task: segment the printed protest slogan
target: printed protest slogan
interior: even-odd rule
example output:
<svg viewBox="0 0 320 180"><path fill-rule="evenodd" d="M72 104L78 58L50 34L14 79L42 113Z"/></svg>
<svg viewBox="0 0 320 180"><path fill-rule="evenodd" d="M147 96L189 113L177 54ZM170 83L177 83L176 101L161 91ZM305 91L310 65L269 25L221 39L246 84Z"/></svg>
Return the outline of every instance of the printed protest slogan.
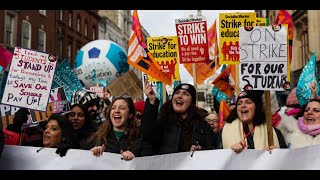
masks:
<svg viewBox="0 0 320 180"><path fill-rule="evenodd" d="M53 109L53 113L65 112L69 110L69 107L66 95L65 94L64 87L60 87L52 89L51 88L51 92L49 98L49 103L52 102Z"/></svg>
<svg viewBox="0 0 320 180"><path fill-rule="evenodd" d="M19 47L15 47L11 64L5 88L2 100L2 104L13 105L13 106L24 107L29 109L33 109L41 111L45 111L47 107L50 92L55 70L57 60L56 56L32 50Z"/></svg>
<svg viewBox="0 0 320 180"><path fill-rule="evenodd" d="M102 99L104 99L104 93L105 95L104 91L105 93L104 86L99 86L99 84L96 85L98 86L92 86L90 87L90 91L94 92Z"/></svg>
<svg viewBox="0 0 320 180"><path fill-rule="evenodd" d="M282 91L286 88L287 82L287 48L288 50L287 41L287 29L282 27L275 29L274 30L274 26L256 26L252 29L248 29L244 27L239 27L240 33L240 65L239 69L240 73L240 88L247 90L253 89L254 90L271 90Z"/></svg>
<svg viewBox="0 0 320 180"><path fill-rule="evenodd" d="M147 37L147 47L149 51L157 62L162 68L171 78L172 81L176 81L180 80L179 71L179 57L178 40L177 36L167 36L163 37ZM159 80L153 78L149 75L149 81L157 81Z"/></svg>
<svg viewBox="0 0 320 180"><path fill-rule="evenodd" d="M256 21L255 27L256 26L268 26L268 18L258 18L257 16Z"/></svg>
<svg viewBox="0 0 320 180"><path fill-rule="evenodd" d="M181 64L186 63L194 63L207 62L209 58L208 46L207 35L207 27L205 17L201 16L196 17L186 18L181 19L177 19L175 20L177 36L178 36L179 52L180 62Z"/></svg>
<svg viewBox="0 0 320 180"><path fill-rule="evenodd" d="M213 24L207 32L208 43L209 55L209 59L210 60L205 63L197 63L195 64L196 74L196 80L197 84L201 84L202 83L213 74L214 74L219 67L220 67L219 60L219 50L217 37L216 24L216 19ZM193 66L194 64L189 63L185 63L184 66L191 76L193 76Z"/></svg>
<svg viewBox="0 0 320 180"><path fill-rule="evenodd" d="M65 92L67 99L68 102L71 102L71 97L73 92L77 90L81 90L82 88L81 82L80 81L74 71L71 67L68 61L69 60L64 60L57 68L55 74L53 82L52 88L64 87Z"/></svg>
<svg viewBox="0 0 320 180"><path fill-rule="evenodd" d="M49 98L49 102L47 108L45 112L33 110L34 109L29 109L32 121L35 122L39 122L45 120L53 113L64 112L69 110L69 106L66 102L67 100L63 87L59 87L57 88L51 89L50 95ZM7 126L8 125L13 123L14 114L21 108L13 106L5 105L1 105L0 103L0 110L1 120L0 127L6 128Z"/></svg>
<svg viewBox="0 0 320 180"><path fill-rule="evenodd" d="M148 50L142 33L140 22L138 17L137 10L133 10L132 22L133 20L132 30L129 42L128 55L128 61L127 59L128 64L132 66L154 78L159 80L164 83L170 85L172 84L171 77L166 73L164 71L156 61Z"/></svg>
<svg viewBox="0 0 320 180"><path fill-rule="evenodd" d="M220 34L219 43L220 50L219 55L219 63L222 64L239 64L240 62L239 51L239 27L243 27L248 26L252 27L256 25L256 14L257 13L254 12L250 13L220 13L219 16L220 23L218 24L220 25L219 30Z"/></svg>

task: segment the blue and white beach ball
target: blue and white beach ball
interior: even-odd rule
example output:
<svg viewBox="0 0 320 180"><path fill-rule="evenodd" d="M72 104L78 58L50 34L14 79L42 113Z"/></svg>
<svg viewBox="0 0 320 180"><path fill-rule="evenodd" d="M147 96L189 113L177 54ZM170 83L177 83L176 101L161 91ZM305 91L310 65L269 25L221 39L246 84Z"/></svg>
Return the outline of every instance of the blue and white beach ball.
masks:
<svg viewBox="0 0 320 180"><path fill-rule="evenodd" d="M114 42L107 40L96 40L88 43L81 48L78 53L74 62L74 67L78 78L84 83L86 88L90 89L90 86L95 86L98 82L106 87L117 77L119 77L123 74L129 70L129 65L127 62L127 54L125 50L118 44Z"/></svg>

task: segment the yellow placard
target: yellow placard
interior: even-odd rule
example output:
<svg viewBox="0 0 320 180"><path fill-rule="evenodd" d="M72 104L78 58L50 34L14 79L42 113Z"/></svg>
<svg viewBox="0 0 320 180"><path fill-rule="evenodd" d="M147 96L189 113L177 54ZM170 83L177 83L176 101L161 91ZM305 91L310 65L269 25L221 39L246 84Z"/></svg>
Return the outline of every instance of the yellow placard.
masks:
<svg viewBox="0 0 320 180"><path fill-rule="evenodd" d="M256 21L255 27L256 26L268 26L268 18L258 18L257 16Z"/></svg>
<svg viewBox="0 0 320 180"><path fill-rule="evenodd" d="M172 81L176 81L180 80L179 69L179 55L178 40L177 36L162 36L160 37L147 37L147 47L148 51L152 54L153 57L166 73L170 75ZM156 79L149 76L149 81L160 81Z"/></svg>
<svg viewBox="0 0 320 180"><path fill-rule="evenodd" d="M219 33L220 31L219 40L219 49L220 47L219 56L219 63L222 64L238 64L240 63L239 40L239 27L248 26L248 27L252 27L256 25L256 13L254 12L249 12L247 13L220 13L219 16L220 23L219 24Z"/></svg>

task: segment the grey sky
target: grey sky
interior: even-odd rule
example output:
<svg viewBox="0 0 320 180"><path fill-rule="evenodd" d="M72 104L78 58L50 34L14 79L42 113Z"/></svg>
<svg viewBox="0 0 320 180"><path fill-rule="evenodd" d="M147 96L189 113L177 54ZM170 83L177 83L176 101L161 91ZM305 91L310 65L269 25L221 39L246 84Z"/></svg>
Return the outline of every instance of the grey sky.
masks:
<svg viewBox="0 0 320 180"><path fill-rule="evenodd" d="M176 36L175 19L190 17L190 15L197 16L197 10L137 10L138 14L141 25L145 28L151 37L156 36ZM219 17L219 13L238 12L253 12L253 10L202 10L202 16L206 17L208 30L213 24L215 19L217 19L217 31L219 31L218 23ZM193 84L193 79L184 67L183 65L180 65L180 77L182 82L190 83Z"/></svg>

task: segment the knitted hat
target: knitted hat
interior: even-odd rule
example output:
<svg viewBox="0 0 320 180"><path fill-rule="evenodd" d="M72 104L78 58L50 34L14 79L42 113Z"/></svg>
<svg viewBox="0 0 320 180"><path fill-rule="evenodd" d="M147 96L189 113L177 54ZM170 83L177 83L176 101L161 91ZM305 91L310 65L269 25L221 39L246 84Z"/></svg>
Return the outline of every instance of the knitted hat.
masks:
<svg viewBox="0 0 320 180"><path fill-rule="evenodd" d="M137 111L141 113L142 114L143 114L145 106L145 101L144 100L140 100L134 103L135 109Z"/></svg>
<svg viewBox="0 0 320 180"><path fill-rule="evenodd" d="M235 104L238 104L238 101L243 98L249 98L255 103L256 107L256 109L261 109L262 107L262 99L261 97L263 93L263 91L259 90L251 90L247 91L244 91L240 92L237 99L237 103Z"/></svg>
<svg viewBox="0 0 320 180"><path fill-rule="evenodd" d="M95 93L86 89L80 89L82 90L77 90L72 94L71 101L71 106L75 104L82 104L86 106L87 107L91 106L93 103L97 103L98 109L99 107L99 105L100 97Z"/></svg>
<svg viewBox="0 0 320 180"><path fill-rule="evenodd" d="M288 94L286 102L286 106L292 106L299 105L299 102L296 95L296 88L297 87L293 88L289 94Z"/></svg>
<svg viewBox="0 0 320 180"><path fill-rule="evenodd" d="M196 103L196 90L194 86L190 84L185 83L181 83L183 84L178 85L174 90L172 94L172 96L174 95L176 91L180 90L180 89L188 91L191 95L192 97L192 102L195 103Z"/></svg>

